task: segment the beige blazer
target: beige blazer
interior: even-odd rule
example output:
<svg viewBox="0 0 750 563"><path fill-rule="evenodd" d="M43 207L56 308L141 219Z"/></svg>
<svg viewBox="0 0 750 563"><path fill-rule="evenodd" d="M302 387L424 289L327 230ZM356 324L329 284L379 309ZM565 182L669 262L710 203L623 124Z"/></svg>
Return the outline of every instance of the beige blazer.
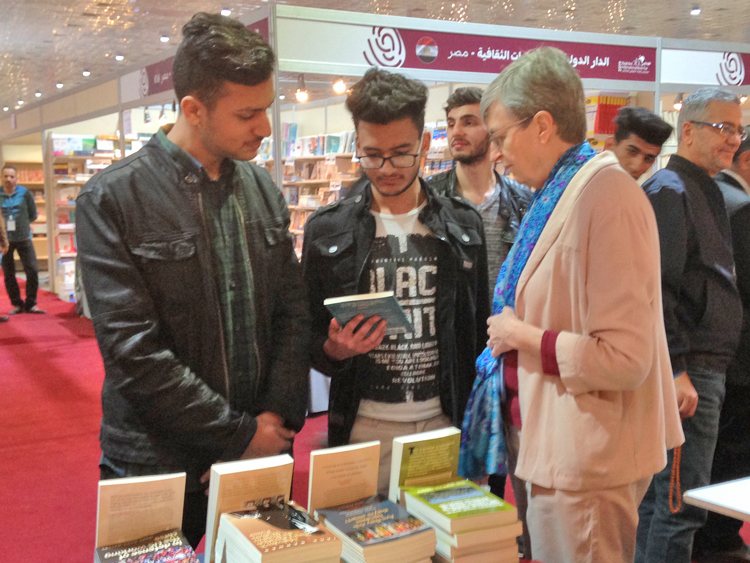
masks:
<svg viewBox="0 0 750 563"><path fill-rule="evenodd" d="M561 377L543 375L540 359L529 354L519 353L519 396L523 428L516 474L522 479L547 488L578 491L622 486L658 472L666 466L666 451L684 442L675 393L662 312L659 241L654 212L644 192L619 165L615 155L607 151L588 162L573 178L551 216L520 277L517 289L517 313L519 318L540 328L561 331L555 348Z"/></svg>

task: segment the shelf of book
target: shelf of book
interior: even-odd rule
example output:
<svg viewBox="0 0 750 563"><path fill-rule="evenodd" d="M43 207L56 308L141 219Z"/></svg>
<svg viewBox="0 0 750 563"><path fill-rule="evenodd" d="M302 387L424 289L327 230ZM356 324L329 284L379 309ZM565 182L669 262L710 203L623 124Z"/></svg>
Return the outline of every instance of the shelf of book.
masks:
<svg viewBox="0 0 750 563"><path fill-rule="evenodd" d="M49 134L47 138L47 149L45 153L45 204L47 220L47 232L51 235L48 240L50 280L51 290L64 300L73 300L75 283L75 258L77 254L77 246L75 222L76 200L81 188L97 173L117 160L116 138L109 136Z"/></svg>

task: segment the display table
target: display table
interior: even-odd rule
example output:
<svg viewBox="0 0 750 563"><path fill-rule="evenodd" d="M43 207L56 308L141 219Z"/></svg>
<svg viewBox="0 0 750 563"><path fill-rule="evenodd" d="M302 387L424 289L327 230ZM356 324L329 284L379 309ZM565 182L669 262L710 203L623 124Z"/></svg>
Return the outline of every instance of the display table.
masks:
<svg viewBox="0 0 750 563"><path fill-rule="evenodd" d="M684 493L684 501L689 504L731 517L750 522L750 477L694 489Z"/></svg>

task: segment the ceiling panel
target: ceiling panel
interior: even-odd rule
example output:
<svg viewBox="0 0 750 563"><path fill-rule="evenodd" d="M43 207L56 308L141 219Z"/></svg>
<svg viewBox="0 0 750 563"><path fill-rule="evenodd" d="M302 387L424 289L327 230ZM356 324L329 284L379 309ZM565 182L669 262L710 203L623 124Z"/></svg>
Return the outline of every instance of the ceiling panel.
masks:
<svg viewBox="0 0 750 563"><path fill-rule="evenodd" d="M242 2L224 0L0 0L0 106L16 107L19 100L29 103L37 101L34 94L39 91L44 99L61 91L55 87L58 82L63 84L63 91L114 71L121 65L131 64L175 46L179 42L181 26L197 11L218 11L223 8L232 9L235 16L245 15L264 5L264 1ZM439 0L406 1L402 0L294 0L287 3L303 6L402 16L553 29L737 42L750 43L750 3L746 0L700 0L701 13L697 18L688 12L696 4L683 0L480 0L449 1ZM119 53L126 59L120 64L113 58ZM160 43L162 34L170 37L170 43ZM84 69L91 72L89 79L82 76Z"/></svg>

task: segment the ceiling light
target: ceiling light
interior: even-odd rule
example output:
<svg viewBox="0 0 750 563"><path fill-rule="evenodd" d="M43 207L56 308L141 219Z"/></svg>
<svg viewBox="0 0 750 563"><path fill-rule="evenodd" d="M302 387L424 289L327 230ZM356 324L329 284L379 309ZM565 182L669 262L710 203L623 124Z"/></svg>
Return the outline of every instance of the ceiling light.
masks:
<svg viewBox="0 0 750 563"><path fill-rule="evenodd" d="M690 12L690 13L692 16L696 16L700 15L702 11L701 8L696 6L697 7L692 8Z"/></svg>
<svg viewBox="0 0 750 563"><path fill-rule="evenodd" d="M340 95L346 92L347 87L345 82L344 82L343 78L338 78L333 84L333 90L335 93Z"/></svg>
<svg viewBox="0 0 750 563"><path fill-rule="evenodd" d="M23 100L18 100L18 102L17 102L19 106L21 106L25 103L24 102Z"/></svg>
<svg viewBox="0 0 750 563"><path fill-rule="evenodd" d="M163 43L168 43L170 39L169 36L165 35L163 35L160 37L160 41Z"/></svg>
<svg viewBox="0 0 750 563"><path fill-rule="evenodd" d="M740 103L743 104L747 101L748 97L747 95L741 95L740 98Z"/></svg>
<svg viewBox="0 0 750 563"><path fill-rule="evenodd" d="M4 113L5 112L9 111L9 107L8 106L4 106L3 109Z"/></svg>
<svg viewBox="0 0 750 563"><path fill-rule="evenodd" d="M227 17L231 15L232 11L231 9L225 8L220 11L220 13L221 15Z"/></svg>
<svg viewBox="0 0 750 563"><path fill-rule="evenodd" d="M91 72L87 70L84 70L82 73L83 76L86 77L90 76Z"/></svg>
<svg viewBox="0 0 750 563"><path fill-rule="evenodd" d="M62 89L64 86L64 84L60 82L59 81L56 85L57 90L58 89Z"/></svg>
<svg viewBox="0 0 750 563"><path fill-rule="evenodd" d="M35 94L35 98L36 97L38 98L42 96L42 93L40 92L36 92Z"/></svg>
<svg viewBox="0 0 750 563"><path fill-rule="evenodd" d="M303 74L300 74L298 80L296 92L295 97L298 102L303 103L309 99L309 95L306 87Z"/></svg>
<svg viewBox="0 0 750 563"><path fill-rule="evenodd" d="M683 101L683 93L679 93L677 97L675 99L673 106L675 110L679 111L682 109Z"/></svg>
<svg viewBox="0 0 750 563"><path fill-rule="evenodd" d="M278 98L281 100L283 100L287 97L283 94L282 94L278 96L280 97Z"/></svg>
<svg viewBox="0 0 750 563"><path fill-rule="evenodd" d="M121 61L124 60L125 57L122 55L119 54L115 56L115 60L117 61Z"/></svg>

